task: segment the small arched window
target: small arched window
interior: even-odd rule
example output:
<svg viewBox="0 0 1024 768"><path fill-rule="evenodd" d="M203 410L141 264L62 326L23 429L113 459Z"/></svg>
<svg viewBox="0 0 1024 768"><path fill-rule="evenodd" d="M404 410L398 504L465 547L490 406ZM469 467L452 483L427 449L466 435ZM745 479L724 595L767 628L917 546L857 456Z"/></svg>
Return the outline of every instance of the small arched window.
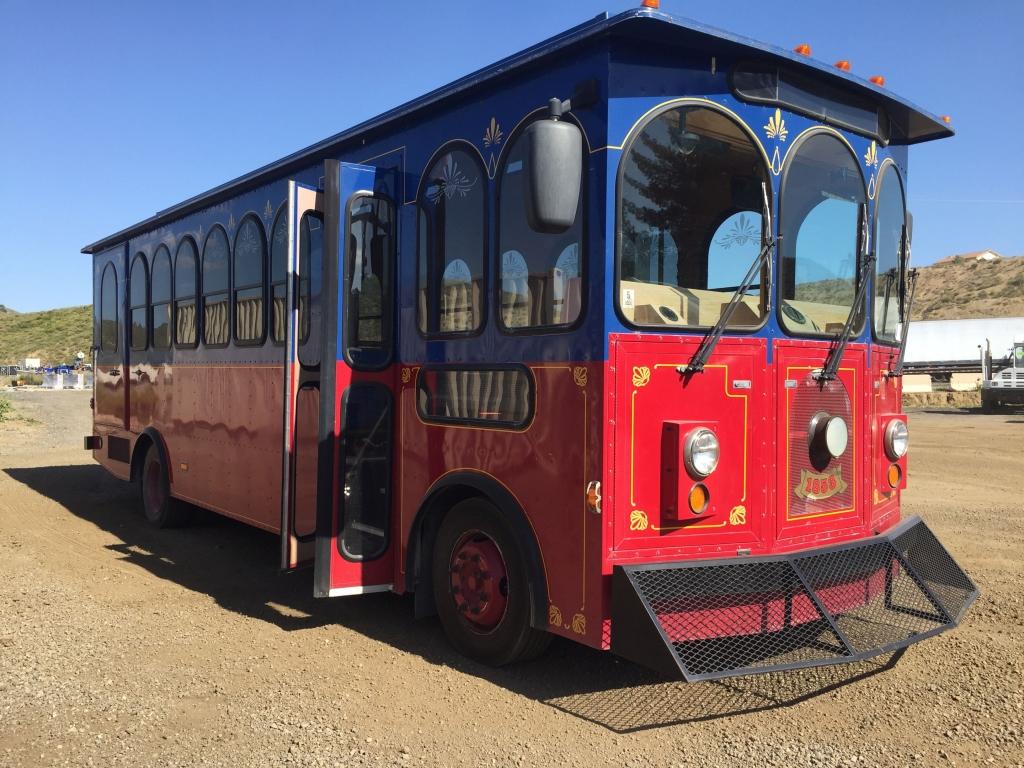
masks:
<svg viewBox="0 0 1024 768"><path fill-rule="evenodd" d="M789 151L783 177L780 205L780 320L786 330L794 334L838 335L842 330L856 298L861 245L860 232L866 193L857 158L844 142L831 132L817 132L809 135Z"/></svg>
<svg viewBox="0 0 1024 768"><path fill-rule="evenodd" d="M148 270L144 253L138 253L133 260L130 272L130 293L131 350L141 351L147 349L148 337L148 295L149 287Z"/></svg>
<svg viewBox="0 0 1024 768"><path fill-rule="evenodd" d="M174 272L174 327L175 345L182 347L194 347L197 342L197 273L198 262L196 245L190 237L186 237L179 246L175 257Z"/></svg>
<svg viewBox="0 0 1024 768"><path fill-rule="evenodd" d="M152 346L156 349L169 349L171 342L171 270L170 253L165 245L161 245L154 255L151 278L151 304Z"/></svg>
<svg viewBox="0 0 1024 768"><path fill-rule="evenodd" d="M900 321L901 306L900 295L903 283L906 223L905 202L902 183L896 167L889 162L883 169L875 204L875 240L876 269L874 291L873 323L876 337L884 341L895 342Z"/></svg>
<svg viewBox="0 0 1024 768"><path fill-rule="evenodd" d="M582 304L582 257L583 206L577 205L576 220L566 231L556 234L534 231L529 223L526 211L526 163L527 143L520 134L507 149L507 154L500 174L498 232L500 263L501 326L506 329L514 330L571 325L579 316Z"/></svg>
<svg viewBox="0 0 1024 768"><path fill-rule="evenodd" d="M223 228L215 225L204 242L202 261L202 275L203 317L202 332L204 344L208 346L226 346L229 336L229 246L227 236Z"/></svg>
<svg viewBox="0 0 1024 768"><path fill-rule="evenodd" d="M100 297L100 322L99 345L102 352L117 352L120 337L116 271L113 263L108 263L104 269L101 280Z"/></svg>
<svg viewBox="0 0 1024 768"><path fill-rule="evenodd" d="M242 222L236 234L234 250L234 291L235 341L244 344L260 344L264 338L264 278L266 267L266 240L262 224L256 216L247 216Z"/></svg>
<svg viewBox="0 0 1024 768"><path fill-rule="evenodd" d="M631 141L622 162L619 181L620 209L619 277L618 304L623 317L633 325L708 327L715 325L764 246L763 212L765 195L771 192L769 169L761 149L739 122L721 110L693 104L668 109L654 116ZM728 320L730 328L753 328L761 324L767 312L769 270L763 267Z"/></svg>
<svg viewBox="0 0 1024 768"><path fill-rule="evenodd" d="M419 216L417 310L419 330L426 335L466 334L479 330L483 323L483 276L487 247L485 223L487 176L476 157L463 149L454 148L441 155L423 176L418 201Z"/></svg>
<svg viewBox="0 0 1024 768"><path fill-rule="evenodd" d="M270 279L271 309L271 337L273 342L279 344L284 342L286 336L287 320L287 279L288 221L288 209L285 205L280 208L273 225L270 248L271 256Z"/></svg>

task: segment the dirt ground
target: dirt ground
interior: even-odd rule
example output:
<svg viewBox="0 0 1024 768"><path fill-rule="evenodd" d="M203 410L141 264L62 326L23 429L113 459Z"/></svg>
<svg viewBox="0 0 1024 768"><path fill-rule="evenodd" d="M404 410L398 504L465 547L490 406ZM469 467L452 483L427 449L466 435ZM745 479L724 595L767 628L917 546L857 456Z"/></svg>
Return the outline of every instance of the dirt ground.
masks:
<svg viewBox="0 0 1024 768"><path fill-rule="evenodd" d="M88 393L22 391L8 394L24 421L0 422L0 766L186 766L763 766L1024 765L1024 415L987 415L957 410L915 411L911 416L911 476L904 511L924 517L983 590L961 628L913 647L898 661L691 685L663 681L611 656L558 640L541 660L497 671L468 662L449 650L436 619L413 621L411 599L385 595L318 601L311 597L311 573L277 574L277 538L208 514L188 529L164 532L148 529L139 515L134 489L106 475L79 446L89 427Z"/></svg>

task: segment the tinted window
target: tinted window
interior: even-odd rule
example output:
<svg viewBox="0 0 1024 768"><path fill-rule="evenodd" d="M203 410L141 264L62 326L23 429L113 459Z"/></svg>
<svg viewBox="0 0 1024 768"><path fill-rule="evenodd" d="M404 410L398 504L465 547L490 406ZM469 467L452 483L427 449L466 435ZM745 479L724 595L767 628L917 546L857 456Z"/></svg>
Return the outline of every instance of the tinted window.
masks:
<svg viewBox="0 0 1024 768"><path fill-rule="evenodd" d="M876 197L875 210L876 222L875 241L876 269L873 311L875 335L880 339L895 341L900 320L900 291L902 283L905 208L903 191L899 176L894 166L888 164L883 173Z"/></svg>
<svg viewBox="0 0 1024 768"><path fill-rule="evenodd" d="M425 368L419 373L417 405L421 418L428 421L463 422L485 426L525 426L533 411L533 392L531 378L525 369L507 367L498 369L454 368Z"/></svg>
<svg viewBox="0 0 1024 768"><path fill-rule="evenodd" d="M298 356L301 364L311 368L320 364L321 301L322 296L323 250L323 221L321 215L314 213L305 213L302 218L299 227L298 261L299 273L298 300L299 330L299 343Z"/></svg>
<svg viewBox="0 0 1024 768"><path fill-rule="evenodd" d="M160 246L154 256L151 279L152 329L152 347L160 349L167 349L171 342L171 270L170 253L166 246Z"/></svg>
<svg viewBox="0 0 1024 768"><path fill-rule="evenodd" d="M389 200L364 195L356 198L350 204L348 223L348 247L346 257L345 276L346 346L353 363L379 364L387 361L390 344L391 308L391 277L394 260L394 207Z"/></svg>
<svg viewBox="0 0 1024 768"><path fill-rule="evenodd" d="M257 218L250 216L244 219L236 234L234 253L234 267L235 339L240 342L260 342L263 338L263 291L266 256L266 244L262 225Z"/></svg>
<svg viewBox="0 0 1024 768"><path fill-rule="evenodd" d="M818 133L811 136L790 151L784 176L780 209L780 315L784 327L791 332L835 335L842 330L854 300L860 249L859 226L862 205L865 200L864 184L856 158L844 144L832 134Z"/></svg>
<svg viewBox="0 0 1024 768"><path fill-rule="evenodd" d="M133 260L130 272L130 311L131 333L131 349L136 350L143 350L147 349L148 333L148 313L147 298L149 282L146 261L144 254L138 253Z"/></svg>
<svg viewBox="0 0 1024 768"><path fill-rule="evenodd" d="M113 264L109 263L104 269L101 282L100 299L100 348L104 351L117 351L119 334L117 287L116 272Z"/></svg>
<svg viewBox="0 0 1024 768"><path fill-rule="evenodd" d="M203 340L205 344L213 346L225 345L228 340L229 318L228 290L229 284L229 249L227 237L223 229L215 226L208 236L204 245L202 262L203 318Z"/></svg>
<svg viewBox="0 0 1024 768"><path fill-rule="evenodd" d="M346 558L356 560L370 560L386 551L391 487L390 467L391 461L391 398L387 389L378 385L355 384L344 395L343 455L340 468L343 473L341 486L344 490L342 501L344 520L339 542L341 552Z"/></svg>
<svg viewBox="0 0 1024 768"><path fill-rule="evenodd" d="M191 238L185 238L179 246L175 257L174 278L174 303L175 343L182 346L194 346L197 340L196 327L197 315L196 311L197 301L197 250Z"/></svg>
<svg viewBox="0 0 1024 768"><path fill-rule="evenodd" d="M486 175L476 159L463 150L454 150L441 156L425 175L419 196L418 269L417 313L420 331L430 334L466 333L479 329L483 321L483 268L486 251L485 226L485 195Z"/></svg>
<svg viewBox="0 0 1024 768"><path fill-rule="evenodd" d="M631 144L622 162L620 190L619 306L626 320L638 325L714 326L763 246L762 212L766 190L770 188L767 165L752 139L732 118L718 111L702 107L680 107L663 112L651 120ZM766 313L768 273L764 268L730 318L730 327L758 326Z"/></svg>
<svg viewBox="0 0 1024 768"><path fill-rule="evenodd" d="M285 341L287 317L287 285L286 281L288 238L288 209L284 205L279 211L274 222L271 238L271 267L270 271L271 289L271 337L276 344Z"/></svg>
<svg viewBox="0 0 1024 768"><path fill-rule="evenodd" d="M563 233L549 234L535 231L529 226L525 206L525 165L527 142L519 138L511 147L502 169L499 193L499 231L501 318L502 326L509 329L520 329L571 324L579 317L582 300L581 242L583 222L582 206L578 205L575 223Z"/></svg>

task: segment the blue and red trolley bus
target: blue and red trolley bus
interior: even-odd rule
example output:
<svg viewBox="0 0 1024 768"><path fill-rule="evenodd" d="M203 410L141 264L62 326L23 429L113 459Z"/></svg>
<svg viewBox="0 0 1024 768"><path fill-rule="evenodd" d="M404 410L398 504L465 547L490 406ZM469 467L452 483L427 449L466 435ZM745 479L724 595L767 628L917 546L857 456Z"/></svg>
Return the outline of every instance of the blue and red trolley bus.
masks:
<svg viewBox="0 0 1024 768"><path fill-rule="evenodd" d="M602 648L689 680L855 660L896 650L957 624L978 591L920 519L900 520L900 494L906 483L908 432L901 406L902 332L913 290L906 194L908 145L951 136L949 124L847 69L710 28L645 7L594 20L94 243L95 371L94 428L85 445L111 474L139 483L145 517L158 527L185 524L193 504L280 534L283 569L312 563L316 596L414 592L417 615L437 614L452 644L469 656L497 665L538 654L552 634Z"/></svg>

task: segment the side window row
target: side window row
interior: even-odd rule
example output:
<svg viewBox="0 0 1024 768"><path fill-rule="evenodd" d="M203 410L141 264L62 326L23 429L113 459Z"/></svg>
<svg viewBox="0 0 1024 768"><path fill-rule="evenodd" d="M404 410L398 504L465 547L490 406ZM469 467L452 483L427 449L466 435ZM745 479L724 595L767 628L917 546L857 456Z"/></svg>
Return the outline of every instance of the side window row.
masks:
<svg viewBox="0 0 1024 768"><path fill-rule="evenodd" d="M484 322L485 269L488 253L487 224L487 175L478 154L455 143L435 159L423 177L418 196L417 313L419 330L426 336L471 335L481 330ZM512 144L501 167L497 187L498 268L496 293L500 326L508 332L554 329L571 325L580 317L583 291L580 253L584 227L581 204L573 225L561 233L539 232L530 227L526 210L526 142L516 138Z"/></svg>
<svg viewBox="0 0 1024 768"><path fill-rule="evenodd" d="M286 208L282 207L274 221L269 248L263 226L258 217L251 215L243 219L235 235L234 248L230 247L226 231L219 225L214 226L204 240L201 258L195 239L187 235L178 244L173 256L166 245L159 245L149 262L142 251L133 257L129 273L130 346L133 350L168 349L172 346L195 347L200 339L208 347L225 347L231 338L240 345L262 344L268 334L275 344L283 343L286 330L286 267L288 236ZM308 300L300 295L300 333L303 338L308 332ZM116 349L116 339L108 339L103 347ZM308 291L309 279L300 282L299 291ZM304 219L303 242L310 236L305 230L309 225ZM270 306L269 324L266 308Z"/></svg>

